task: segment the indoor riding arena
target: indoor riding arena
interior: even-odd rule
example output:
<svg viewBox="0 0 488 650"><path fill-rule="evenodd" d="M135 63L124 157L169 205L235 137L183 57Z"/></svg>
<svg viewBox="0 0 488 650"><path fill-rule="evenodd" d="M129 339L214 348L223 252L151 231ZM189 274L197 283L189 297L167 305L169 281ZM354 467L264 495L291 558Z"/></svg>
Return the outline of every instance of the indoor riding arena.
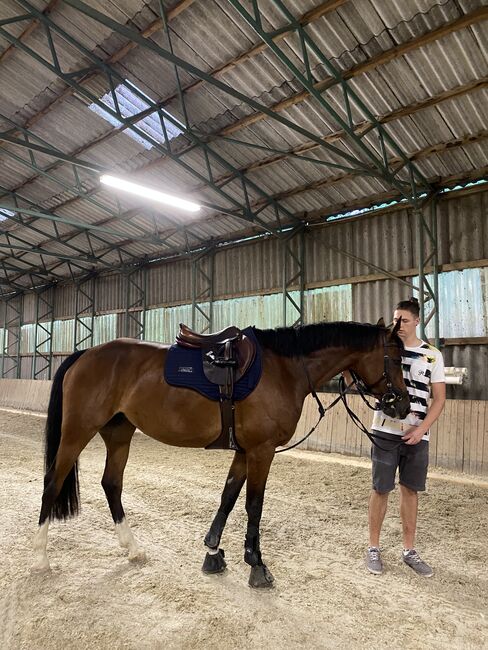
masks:
<svg viewBox="0 0 488 650"><path fill-rule="evenodd" d="M213 649L484 649L488 647L488 165L488 2L480 0L2 0L0 10L0 648L4 650ZM434 570L428 578L405 560L405 483L392 490L378 548L370 540L372 455L379 454L370 426L388 413L396 423L420 414L429 422L429 458L426 490L419 492L415 548ZM398 303L419 304L411 335L431 365L442 355L446 376L410 382L408 319L398 318ZM383 559L381 575L371 572L370 549ZM431 379L432 401L418 396ZM445 378L446 404L437 410Z"/></svg>

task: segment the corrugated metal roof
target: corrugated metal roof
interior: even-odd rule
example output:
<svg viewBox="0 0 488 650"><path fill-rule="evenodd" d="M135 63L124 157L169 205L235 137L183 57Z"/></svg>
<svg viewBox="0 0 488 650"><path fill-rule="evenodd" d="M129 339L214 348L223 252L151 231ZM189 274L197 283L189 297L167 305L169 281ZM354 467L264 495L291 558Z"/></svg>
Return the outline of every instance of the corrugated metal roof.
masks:
<svg viewBox="0 0 488 650"><path fill-rule="evenodd" d="M172 161L156 148L148 150L88 109L91 100L80 91L67 91L67 84L22 49L24 45L52 62L44 28L38 27L12 49L7 38L0 36L0 123L5 131L13 128L8 118L62 152L132 176L155 187L164 187L234 211L248 201L256 209L275 196L283 224L312 211L324 211L392 190L386 180L364 176L340 180L340 169L235 144L221 137L223 129L256 112L251 106L207 82L199 83L193 74L181 69L178 75L183 87L195 86L185 93L187 114L197 136L208 137L209 159L185 136L176 137L171 150L179 159ZM429 34L487 6L483 0L349 0L308 23L305 30L331 62L349 78L348 84L374 115L386 120L385 129L427 178L469 174L485 168L488 151L486 112L487 50L486 13L473 22L362 72L356 67ZM0 185L57 214L89 224L101 224L118 232L92 237L93 252L98 256L110 246L123 244L123 259L155 257L193 245L235 236L248 226L245 220L206 208L191 222L174 210L152 208L135 199L99 189L97 174L78 168L78 179L69 164L36 151L34 166L28 150L5 143L0 149ZM194 0L169 23L174 53L209 73L217 69L216 78L319 137L330 136L339 130L339 123L314 100L307 96L295 74L268 48L234 61L260 42L258 35L226 0ZM60 1L49 18L79 42L80 49L55 36L56 51L64 74L92 65L90 51L109 63L119 76L132 82L154 101L161 102L178 120L184 120L173 65L143 46L129 48L123 56L117 53L128 42L124 37ZM306 136L267 117L234 131L230 137L284 152L307 143ZM7 221L1 228L11 228L28 242L44 245L47 251L68 253L66 245L52 241L58 235L88 250L85 234L76 235L69 224L54 225L42 219L25 217L41 234ZM109 17L143 32L159 19L157 3L143 0L112 0ZM288 32L277 44L298 70L305 70L297 34ZM67 263L33 253L20 253L17 260L38 266L57 266L57 273L70 278ZM272 3L262 3L263 25L268 31L282 27L287 19ZM110 90L108 77L88 71L82 86L99 98ZM317 0L286 0L286 8L297 19L321 5ZM415 105L478 80L482 86L417 110ZM341 86L320 91L344 120L346 115ZM327 79L331 71L310 50L310 66L315 82ZM7 0L0 5L0 20L26 12L15 0ZM339 155L316 148L304 153L309 159L340 163ZM343 139L333 137L333 147L355 157L357 151ZM259 212L259 217L271 226L277 219L272 205ZM28 22L24 21L4 27L14 38L20 37ZM161 27L146 38L166 48L168 44ZM373 151L380 152L377 136L371 131L363 139ZM116 250L102 258L114 266L121 263ZM365 115L354 105L351 114L358 125L365 120ZM209 170L220 189L204 187ZM409 114L390 120L389 115L407 106ZM246 168L274 156L278 158L273 164ZM188 226L188 234L174 230L174 224ZM17 280L29 287L31 279L24 275ZM11 257L6 250L0 250L0 261ZM43 11L47 3L39 1L32 4ZM244 191L239 173L249 180ZM91 4L100 10L108 10L104 3ZM129 220L117 218L118 212L128 213ZM398 156L387 142L388 156ZM13 205L11 196L0 200ZM153 238L160 231L160 245ZM395 239L402 234L394 227ZM439 145L450 143L444 152Z"/></svg>

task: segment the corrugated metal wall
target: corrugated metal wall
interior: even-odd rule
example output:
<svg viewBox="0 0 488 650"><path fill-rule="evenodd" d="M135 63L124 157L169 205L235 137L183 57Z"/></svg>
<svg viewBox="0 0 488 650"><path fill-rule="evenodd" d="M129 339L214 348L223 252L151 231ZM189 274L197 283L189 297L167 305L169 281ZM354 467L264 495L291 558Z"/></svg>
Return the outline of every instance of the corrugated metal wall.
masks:
<svg viewBox="0 0 488 650"><path fill-rule="evenodd" d="M305 234L305 278L309 287L305 299L308 322L341 319L374 322L382 315L388 321L396 302L413 293L409 287L393 279L378 280L372 264L392 272L417 268L416 221L407 209L399 209L376 214L366 215L356 220L332 223L313 228ZM233 323L243 326L253 324L263 327L283 325L283 301L282 296L283 244L276 239L267 238L217 250L214 257L214 331ZM141 270L132 278L137 285L146 287L146 336L148 340L172 341L179 322L191 323L192 267L189 258L147 266L145 281ZM439 261L444 264L488 259L488 191L481 191L464 196L445 195L438 209ZM474 268L442 274L440 285L441 337L487 336L488 320L488 268ZM105 320L95 317L94 343L125 334L125 307L136 302L141 296L133 284L127 291L127 276L122 274L99 277L95 282L95 313L119 312ZM469 367L470 375L467 386L454 388L456 398L485 398L488 382L488 365L484 346L464 345L446 348L445 355L447 364ZM68 285L49 290L54 293L54 317L56 321L74 318L76 295L74 286ZM56 323L53 331L54 351L72 349L73 322ZM23 300L22 323L34 323L36 312L36 294L24 294ZM33 333L24 327L23 352L32 349ZM26 357L21 361L22 377L30 377L30 359ZM298 235L289 245L296 250L299 244ZM353 259L344 253L365 259L368 263ZM5 304L0 300L0 316L5 312ZM340 285L319 288L322 283ZM290 309L288 323L295 319ZM92 307L87 303L86 317ZM17 297L11 304L21 304ZM403 278L414 283L416 278Z"/></svg>

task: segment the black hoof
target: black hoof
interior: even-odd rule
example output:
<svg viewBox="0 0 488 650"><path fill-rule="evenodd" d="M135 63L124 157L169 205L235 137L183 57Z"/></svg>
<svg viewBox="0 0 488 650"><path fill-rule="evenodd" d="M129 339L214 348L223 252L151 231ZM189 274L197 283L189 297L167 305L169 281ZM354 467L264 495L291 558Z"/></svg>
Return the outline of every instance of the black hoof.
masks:
<svg viewBox="0 0 488 650"><path fill-rule="evenodd" d="M202 571L207 574L212 574L221 573L225 571L226 567L226 563L224 559L225 555L223 549L219 549L218 554L211 554L207 553L202 567Z"/></svg>
<svg viewBox="0 0 488 650"><path fill-rule="evenodd" d="M272 588L274 585L274 578L271 573L265 565L252 566L249 581L249 586L253 588Z"/></svg>

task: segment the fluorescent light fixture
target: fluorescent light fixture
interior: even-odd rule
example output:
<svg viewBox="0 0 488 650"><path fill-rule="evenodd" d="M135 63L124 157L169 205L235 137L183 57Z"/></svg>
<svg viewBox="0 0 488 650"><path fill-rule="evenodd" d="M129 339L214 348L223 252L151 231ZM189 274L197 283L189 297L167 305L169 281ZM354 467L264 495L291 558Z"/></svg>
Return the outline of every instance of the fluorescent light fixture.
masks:
<svg viewBox="0 0 488 650"><path fill-rule="evenodd" d="M101 183L142 197L154 201L192 212L198 212L201 206L190 201L149 188L115 177L108 175L103 175L99 178Z"/></svg>

